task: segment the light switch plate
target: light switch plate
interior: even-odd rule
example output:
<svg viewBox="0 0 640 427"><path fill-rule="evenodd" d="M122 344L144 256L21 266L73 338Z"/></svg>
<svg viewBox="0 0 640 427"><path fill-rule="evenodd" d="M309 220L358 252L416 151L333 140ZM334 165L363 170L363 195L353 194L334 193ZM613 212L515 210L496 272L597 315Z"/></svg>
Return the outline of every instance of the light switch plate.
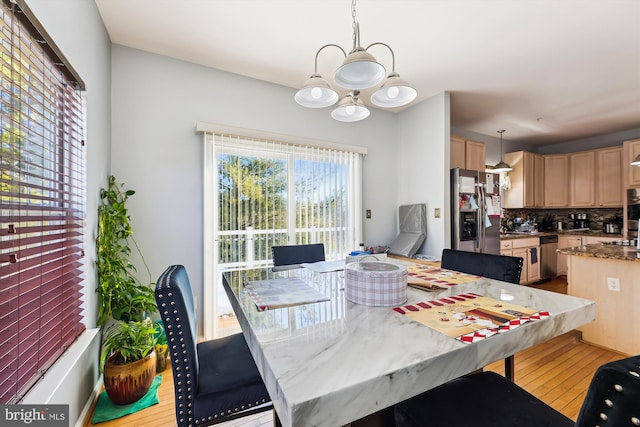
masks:
<svg viewBox="0 0 640 427"><path fill-rule="evenodd" d="M608 290L618 292L620 292L620 283L619 278L614 278L608 277L607 280L607 284Z"/></svg>
<svg viewBox="0 0 640 427"><path fill-rule="evenodd" d="M434 217L436 218L440 218L441 213L440 208L435 208L434 211Z"/></svg>

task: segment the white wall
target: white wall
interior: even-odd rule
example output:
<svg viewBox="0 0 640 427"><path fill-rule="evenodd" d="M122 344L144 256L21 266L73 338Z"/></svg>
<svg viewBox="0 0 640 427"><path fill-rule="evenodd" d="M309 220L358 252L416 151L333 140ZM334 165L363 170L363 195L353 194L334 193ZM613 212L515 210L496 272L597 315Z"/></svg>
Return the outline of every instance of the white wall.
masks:
<svg viewBox="0 0 640 427"><path fill-rule="evenodd" d="M399 115L399 128L400 142L397 163L398 187L398 205L421 203L427 204L427 239L418 252L439 257L443 248L448 246L450 239L450 223L448 219L449 203L449 119L450 93L444 92L411 107ZM440 218L434 218L434 211L438 207L441 212Z"/></svg>
<svg viewBox="0 0 640 427"><path fill-rule="evenodd" d="M87 202L86 234L85 239L86 266L84 319L88 328L94 328L96 319L96 298L95 248L94 241L99 191L105 185L110 166L110 79L111 71L110 42L94 1L84 0L26 0L29 6L86 84L86 98L87 120L86 126ZM74 425L98 378L98 349L94 332L66 354L47 376L62 372L59 379L51 381L46 377L39 385L47 390L34 390L32 395L39 396L37 403L65 403L70 405L70 425ZM55 389L49 387L50 381L58 385Z"/></svg>

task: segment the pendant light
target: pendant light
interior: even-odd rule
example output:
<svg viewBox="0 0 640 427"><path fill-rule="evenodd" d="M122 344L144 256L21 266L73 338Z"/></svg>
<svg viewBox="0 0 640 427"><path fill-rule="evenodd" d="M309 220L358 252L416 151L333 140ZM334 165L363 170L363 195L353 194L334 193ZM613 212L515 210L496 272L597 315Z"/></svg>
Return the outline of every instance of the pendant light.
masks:
<svg viewBox="0 0 640 427"><path fill-rule="evenodd" d="M504 162L503 157L503 144L502 135L506 130L502 129L497 131L500 135L500 143L501 157L501 161L493 167L492 172L499 173L508 172L512 170L511 166Z"/></svg>
<svg viewBox="0 0 640 427"><path fill-rule="evenodd" d="M638 154L635 158L630 164L630 165L640 167L640 154Z"/></svg>
<svg viewBox="0 0 640 427"><path fill-rule="evenodd" d="M366 118L370 115L370 112L362 102L362 101L358 99L359 91L354 91L343 98L335 109L332 111L331 116L336 120L344 122L353 122L362 120Z"/></svg>
<svg viewBox="0 0 640 427"><path fill-rule="evenodd" d="M417 91L401 78L395 70L395 55L390 46L381 42L374 43L365 48L360 45L360 28L356 18L356 0L352 0L351 10L353 19L353 47L349 54L339 46L334 44L328 44L321 47L316 53L314 72L297 93L294 98L297 103L307 108L324 108L335 104L339 98L338 94L331 86L318 72L317 62L319 53L327 47L335 47L342 51L345 58L341 65L335 70L333 78L336 85L340 87L352 91L339 102L338 107L332 111L331 116L336 120L349 122L361 120L369 116L369 111L362 101L358 99L359 90L371 88L383 83L371 96L371 103L381 108L393 108L407 105L417 97ZM392 58L392 72L385 78L386 70L368 50L374 45L382 45L390 50Z"/></svg>

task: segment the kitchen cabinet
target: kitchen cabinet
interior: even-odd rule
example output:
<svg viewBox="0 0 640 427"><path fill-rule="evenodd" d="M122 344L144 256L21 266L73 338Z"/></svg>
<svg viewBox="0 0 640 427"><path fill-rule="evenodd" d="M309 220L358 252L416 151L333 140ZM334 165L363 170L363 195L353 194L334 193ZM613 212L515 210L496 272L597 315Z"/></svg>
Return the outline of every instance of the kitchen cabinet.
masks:
<svg viewBox="0 0 640 427"><path fill-rule="evenodd" d="M588 207L595 206L596 198L596 151L585 151L583 152L573 153L569 155L570 167L569 165L570 177L570 206L575 207Z"/></svg>
<svg viewBox="0 0 640 427"><path fill-rule="evenodd" d="M640 187L640 167L632 166L630 164L640 153L640 139L636 139L634 140L630 140L623 143L624 154L623 159L623 164L625 173L627 177L627 187Z"/></svg>
<svg viewBox="0 0 640 427"><path fill-rule="evenodd" d="M511 187L504 192L504 208L538 208L544 206L544 160L543 156L533 153L524 151L519 151L505 154L505 162L509 164L513 169L508 174L511 183Z"/></svg>
<svg viewBox="0 0 640 427"><path fill-rule="evenodd" d="M544 186L545 202L545 207L567 207L569 204L569 166L570 168L569 155L545 155L544 160L545 182Z"/></svg>
<svg viewBox="0 0 640 427"><path fill-rule="evenodd" d="M502 240L501 245L500 254L510 256L519 257L523 258L523 266L520 280L520 284L529 284L540 280L540 254L539 239L537 238L525 238Z"/></svg>
<svg viewBox="0 0 640 427"><path fill-rule="evenodd" d="M603 207L618 207L623 206L625 202L625 198L623 173L624 169L623 164L623 147L619 146L610 148L602 149L596 151L597 159L597 186L596 205Z"/></svg>
<svg viewBox="0 0 640 427"><path fill-rule="evenodd" d="M450 140L450 168L454 168L458 167L464 169L484 171L486 167L486 147L484 143L465 139L459 136L451 135Z"/></svg>
<svg viewBox="0 0 640 427"><path fill-rule="evenodd" d="M558 236L558 249L566 248L571 247L579 247L583 245L582 236ZM557 255L557 275L566 275L568 268L567 260L567 256L559 253Z"/></svg>

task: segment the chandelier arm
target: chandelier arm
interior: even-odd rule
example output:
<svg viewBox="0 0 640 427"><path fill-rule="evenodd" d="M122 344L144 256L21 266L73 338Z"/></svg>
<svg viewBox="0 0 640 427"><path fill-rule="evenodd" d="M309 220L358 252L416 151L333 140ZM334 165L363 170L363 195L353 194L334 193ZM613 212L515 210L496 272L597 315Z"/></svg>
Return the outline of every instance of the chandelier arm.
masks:
<svg viewBox="0 0 640 427"><path fill-rule="evenodd" d="M388 48L391 53L392 59L392 73L396 72L395 71L395 57L394 53L392 49L388 44L381 42L376 42L371 44L364 50L367 51L373 46L378 45L382 45Z"/></svg>
<svg viewBox="0 0 640 427"><path fill-rule="evenodd" d="M315 56L315 67L314 72L317 73L317 69L318 57L321 51L326 48L332 46L338 48L343 54L346 59L347 55L343 48L342 49L339 45L333 44L327 44L323 46L317 51L317 52Z"/></svg>

